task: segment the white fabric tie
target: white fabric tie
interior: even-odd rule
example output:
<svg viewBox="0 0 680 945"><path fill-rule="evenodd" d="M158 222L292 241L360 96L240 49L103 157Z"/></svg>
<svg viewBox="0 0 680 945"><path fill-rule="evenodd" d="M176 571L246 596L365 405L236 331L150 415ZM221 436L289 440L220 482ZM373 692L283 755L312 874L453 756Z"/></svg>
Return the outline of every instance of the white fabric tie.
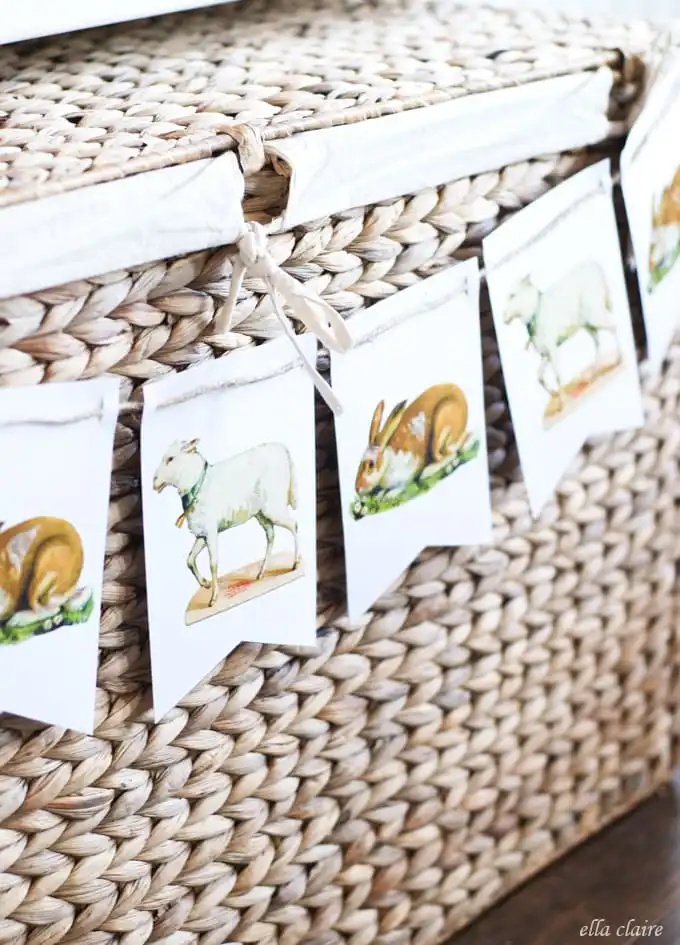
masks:
<svg viewBox="0 0 680 945"><path fill-rule="evenodd" d="M237 244L239 253L233 262L232 279L229 295L215 323L216 333L225 333L230 330L237 298L246 272L263 281L272 300L275 312L284 331L295 347L318 391L335 414L341 413L342 406L332 389L305 355L282 304L282 298L296 318L329 349L341 353L353 346L353 339L344 321L334 309L304 285L280 268L268 251L265 229L259 223L248 223L243 235Z"/></svg>

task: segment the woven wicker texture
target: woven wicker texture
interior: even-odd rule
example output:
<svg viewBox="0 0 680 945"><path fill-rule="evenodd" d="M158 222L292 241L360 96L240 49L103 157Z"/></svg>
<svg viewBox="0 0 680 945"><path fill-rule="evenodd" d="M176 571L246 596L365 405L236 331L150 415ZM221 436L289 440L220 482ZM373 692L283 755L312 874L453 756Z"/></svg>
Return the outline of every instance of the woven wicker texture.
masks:
<svg viewBox="0 0 680 945"><path fill-rule="evenodd" d="M347 0L254 0L191 14L0 49L0 205L210 155L243 143L242 125L257 129L265 141L300 130L357 120L546 77L604 65L619 68L622 50L631 56L625 70L636 72L634 54L648 51L655 33L645 24L592 23L551 15L452 6L451 0L381 0L378 4Z"/></svg>
<svg viewBox="0 0 680 945"><path fill-rule="evenodd" d="M678 558L677 414L680 407L680 347L674 347L662 381L646 385L647 428L588 447L538 523L532 523L516 464L495 342L486 319L484 350L496 539L494 548L428 552L358 626L336 617L343 581L331 425L322 410L319 427L321 613L317 653L243 645L156 726L150 718L138 470L138 414L123 414L117 433L104 594L96 735L87 737L6 717L0 730L0 942L7 945L182 943L275 943L429 945L456 929L534 871L651 791L668 776L679 654L672 592ZM210 323L229 286L229 253L223 250L116 274L1 303L0 379L4 385L91 376L112 369L126 377L129 397L143 380L224 352L210 336ZM346 312L385 296L472 251L502 214L529 202L588 158L568 155L524 164L330 219L271 239L275 258ZM225 344L236 347L268 332L268 303L252 280L238 308L236 328Z"/></svg>
<svg viewBox="0 0 680 945"><path fill-rule="evenodd" d="M290 945L430 945L466 922L514 885L647 794L668 777L680 658L673 585L680 555L677 469L680 345L673 348L661 381L646 383L647 427L587 448L539 521L533 524L517 467L495 341L485 318L484 360L496 538L494 548L427 552L357 626L342 619L342 556L332 426L326 410L319 407L319 649L313 652L243 645L157 725L151 722L139 484L138 409L124 411L117 429L104 589L96 735L87 737L5 716L0 723L0 945L220 945L224 942ZM287 1L269 21L264 1L0 51L4 203L240 147L242 155L262 137L418 106L469 92L609 63L619 78L611 118L617 121L637 79L637 65L612 50L641 50L651 39L647 27L598 27L562 19L394 0L379 4ZM119 373L133 402L144 381L272 336L280 330L262 285L247 278L229 336L215 337L211 326L229 291L232 249L224 248L84 280L0 303L0 385L10 387ZM502 219L598 155L552 156L339 215L269 238L274 259L348 316L479 249L479 239ZM247 178L246 214L266 220L284 202L286 181L269 164Z"/></svg>

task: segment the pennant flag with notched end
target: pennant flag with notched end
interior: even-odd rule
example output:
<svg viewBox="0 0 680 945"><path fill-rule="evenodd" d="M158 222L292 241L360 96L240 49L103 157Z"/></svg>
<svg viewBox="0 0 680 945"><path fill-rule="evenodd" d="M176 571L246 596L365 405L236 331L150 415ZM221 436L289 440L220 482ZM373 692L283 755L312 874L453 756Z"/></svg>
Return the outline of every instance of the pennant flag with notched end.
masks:
<svg viewBox="0 0 680 945"><path fill-rule="evenodd" d="M532 513L538 515L589 436L640 427L644 421L635 345L612 196L612 181L608 162L601 162L572 177L512 217L484 240L484 253L491 306L517 446Z"/></svg>
<svg viewBox="0 0 680 945"><path fill-rule="evenodd" d="M91 734L94 722L99 630L115 425L119 406L119 379L104 378L77 382L55 383L0 391L0 491L6 502L0 513L0 710L43 722Z"/></svg>
<svg viewBox="0 0 680 945"><path fill-rule="evenodd" d="M680 156L680 51L673 46L664 57L641 111L629 134L621 155L620 167L621 185L626 207L645 323L648 359L652 370L658 374L671 341L680 324Z"/></svg>
<svg viewBox="0 0 680 945"><path fill-rule="evenodd" d="M355 345L347 353L330 355L333 386L345 409L335 420L346 565L348 610L351 619L360 618L426 546L457 546L490 542L492 533L485 422L479 310L479 270L474 259L427 279L351 318L350 325Z"/></svg>
<svg viewBox="0 0 680 945"><path fill-rule="evenodd" d="M159 719L241 642L313 646L316 641L316 490L314 385L301 356L285 337L200 366L146 386L142 422L142 495L154 713ZM306 335L298 338L302 354L314 363L318 346L315 337Z"/></svg>

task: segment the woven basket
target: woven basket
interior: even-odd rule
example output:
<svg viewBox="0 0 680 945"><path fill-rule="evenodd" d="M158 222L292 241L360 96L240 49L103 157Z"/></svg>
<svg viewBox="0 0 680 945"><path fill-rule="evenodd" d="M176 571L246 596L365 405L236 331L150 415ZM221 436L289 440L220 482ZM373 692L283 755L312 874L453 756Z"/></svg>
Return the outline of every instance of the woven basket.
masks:
<svg viewBox="0 0 680 945"><path fill-rule="evenodd" d="M96 735L89 737L4 716L0 730L0 944L99 945L262 943L425 945L441 940L534 872L643 798L669 777L680 659L673 588L678 560L677 414L680 407L680 344L672 348L661 380L645 381L647 428L589 445L538 522L532 521L517 466L493 333L486 316L484 346L495 535L492 549L429 550L358 625L343 619L342 552L330 417L319 407L319 646L314 652L243 644L157 725L151 723L138 464L138 413L122 414L117 432L104 589ZM267 139L560 73L609 65L616 73L611 132L618 131L641 74L634 52L652 40L645 26L606 27L599 38L586 23L394 0L378 5L326 2L306 5L258 3L0 52L4 188L0 208L237 147L248 172L245 208L250 218L272 219L284 205L288 178L267 158ZM229 288L233 248L226 247L88 279L1 302L0 384L32 384L115 372L125 379L125 398L136 398L141 382L254 342L269 331L270 302L258 284L248 281L227 343L211 340L210 325ZM479 240L500 220L600 154L590 151L542 158L359 209L272 236L269 249L286 269L315 286L344 315L368 305L479 249ZM238 92L215 93L212 76L231 67Z"/></svg>

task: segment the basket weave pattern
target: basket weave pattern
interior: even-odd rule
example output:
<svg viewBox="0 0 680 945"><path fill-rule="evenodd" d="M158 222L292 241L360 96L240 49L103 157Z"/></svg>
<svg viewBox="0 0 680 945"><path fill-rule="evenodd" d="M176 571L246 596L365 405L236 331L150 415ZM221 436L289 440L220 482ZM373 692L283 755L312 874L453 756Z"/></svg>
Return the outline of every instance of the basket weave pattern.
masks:
<svg viewBox="0 0 680 945"><path fill-rule="evenodd" d="M138 470L138 411L123 412L117 431L104 589L96 736L87 737L5 716L0 735L0 942L6 945L69 943L273 943L429 945L470 920L503 893L658 786L668 776L678 660L673 587L678 559L677 415L680 404L680 346L673 347L663 380L646 384L647 427L588 447L540 520L532 523L514 454L497 353L487 321L484 352L496 542L492 549L429 550L357 626L337 617L342 588L331 424L322 411L319 428L319 561L321 590L319 648L315 652L243 644L157 726L150 716ZM82 282L0 304L3 327L0 374L4 386L86 377L113 370L123 375L133 401L141 382L268 336L274 325L262 287L247 281L230 337L216 345L210 325L229 288L230 250L219 250ZM501 214L528 202L593 156L577 154L531 162L340 216L271 239L272 253L291 273L310 282L344 314L374 302L473 251Z"/></svg>
<svg viewBox="0 0 680 945"><path fill-rule="evenodd" d="M638 57L649 50L655 35L649 25L569 20L560 16L473 7L457 7L453 0L381 0L367 5L356 0L276 0L249 0L226 8L187 14L34 43L0 48L0 207L209 156L249 144L254 132L263 143L309 129L354 122L563 74L607 66L617 73L618 83L611 119L624 117L619 109L638 86L641 63Z"/></svg>
<svg viewBox="0 0 680 945"><path fill-rule="evenodd" d="M645 380L647 426L586 448L538 522L532 521L517 465L498 356L488 315L483 320L489 456L492 471L495 545L486 549L428 550L358 625L342 619L343 569L332 425L326 409L318 408L319 647L312 651L243 644L157 725L151 717L139 474L140 387L144 382L280 333L265 287L247 277L228 336L214 334L214 321L229 292L233 246L99 276L0 302L0 386L17 386L93 377L112 371L123 377L125 404L117 427L104 584L95 736L88 737L4 715L0 720L0 945L222 945L224 941L262 945L431 945L467 922L508 890L656 788L669 776L680 661L674 581L680 556L677 416L680 405L680 344L673 346L661 380ZM305 129L355 121L545 77L609 65L617 74L610 118L614 134L640 79L636 56L652 43L651 29L504 11L456 8L447 0L277 0L253 0L226 8L0 50L0 207L236 149L246 172L246 217L269 222L285 203L286 170L267 160L267 141ZM497 222L597 156L594 152L551 156L346 213L269 237L275 261L348 316L473 253Z"/></svg>

